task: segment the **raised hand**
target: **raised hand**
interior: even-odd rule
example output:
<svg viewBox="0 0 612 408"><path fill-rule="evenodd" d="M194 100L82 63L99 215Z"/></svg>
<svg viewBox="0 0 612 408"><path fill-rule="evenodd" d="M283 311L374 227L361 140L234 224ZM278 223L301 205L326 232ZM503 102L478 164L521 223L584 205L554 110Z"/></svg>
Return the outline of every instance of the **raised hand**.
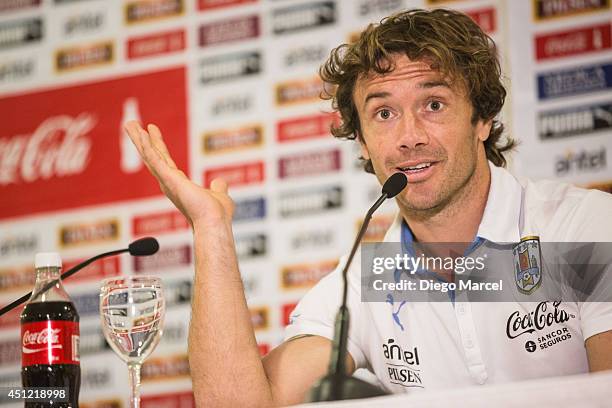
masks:
<svg viewBox="0 0 612 408"><path fill-rule="evenodd" d="M184 215L188 219L192 226L200 225L213 226L221 222L228 224L231 223L234 205L228 194L227 183L221 179L213 180L209 189L204 188L191 181L176 165L172 159L164 142L159 127L150 123L145 131L137 121L130 121L125 124L125 128L130 138L135 145L146 166L159 183L162 191Z"/></svg>

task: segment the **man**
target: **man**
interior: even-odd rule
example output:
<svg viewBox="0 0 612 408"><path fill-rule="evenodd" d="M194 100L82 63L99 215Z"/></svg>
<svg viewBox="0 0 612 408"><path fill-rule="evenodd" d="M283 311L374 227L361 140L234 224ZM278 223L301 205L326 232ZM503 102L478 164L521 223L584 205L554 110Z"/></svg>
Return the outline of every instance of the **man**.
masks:
<svg viewBox="0 0 612 408"><path fill-rule="evenodd" d="M518 242L527 235L538 235L542 241L610 241L609 229L602 229L600 223L610 224L612 201L608 195L550 183L521 185L501 167L506 163L502 153L512 147L512 141L499 146L503 126L495 120L505 97L493 43L466 15L446 10L414 10L389 17L378 25L368 27L356 43L337 48L320 71L324 80L336 86L332 95L334 104L341 114L343 124L332 132L338 137L358 138L367 169L374 172L381 183L398 170L407 174L409 185L397 198L399 214L384 240L410 242ZM453 303L361 303L359 286L360 268L357 262L349 272L349 305L352 317L347 365L350 372L363 366L372 370L387 390L394 392L500 382L612 368L612 305L546 304L542 306L514 303L485 304ZM159 180L162 190L187 217L193 226L196 271L189 340L189 360L197 404L248 406L284 405L301 402L314 382L326 372L340 290L340 272L333 272L309 292L294 311L285 342L260 359L238 270L231 227L233 204L223 180L214 180L208 190L193 184L174 164L155 125L149 125L147 131L132 121L126 127L150 171ZM525 340L558 330L570 332L570 337L553 347L533 353L526 349ZM564 312L574 317L560 324L545 315L543 329L530 326L529 315ZM525 333L506 333L508 316L518 316ZM588 218L605 212L608 218ZM452 274L439 277L445 281L453 279Z"/></svg>

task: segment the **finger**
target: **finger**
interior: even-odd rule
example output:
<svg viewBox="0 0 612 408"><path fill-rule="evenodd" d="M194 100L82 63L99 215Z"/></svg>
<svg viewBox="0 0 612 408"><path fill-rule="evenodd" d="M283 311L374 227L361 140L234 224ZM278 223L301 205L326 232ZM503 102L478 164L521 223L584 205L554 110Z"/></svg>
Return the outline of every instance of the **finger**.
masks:
<svg viewBox="0 0 612 408"><path fill-rule="evenodd" d="M227 194L228 190L228 186L226 181L220 178L215 178L217 179L213 179L210 185L210 190L217 193L222 193Z"/></svg>
<svg viewBox="0 0 612 408"><path fill-rule="evenodd" d="M154 140L158 138L164 147L163 150L167 152L167 150L161 141L161 133L157 127L151 130L157 131L157 134L153 136L140 126L139 122L131 122L126 125L134 135L134 139L138 141L138 149L144 163L151 173L157 180L163 193L171 199L175 194L178 185L188 178L183 172L176 168L170 158L166 159L158 147L155 146ZM172 164L168 164L168 159Z"/></svg>
<svg viewBox="0 0 612 408"><path fill-rule="evenodd" d="M147 125L147 129L151 138L151 142L170 166L175 168L177 167L170 154L165 143L164 143L162 135L160 129L154 124Z"/></svg>
<svg viewBox="0 0 612 408"><path fill-rule="evenodd" d="M157 179L161 181L160 176L163 171L167 170L168 166L162 155L152 142L151 136L137 122L134 127L138 133L139 147L139 152L145 164L150 171Z"/></svg>
<svg viewBox="0 0 612 408"><path fill-rule="evenodd" d="M129 121L124 124L124 129L127 133L131 140L134 145L139 149L142 143L139 129L140 127L139 123L136 121Z"/></svg>

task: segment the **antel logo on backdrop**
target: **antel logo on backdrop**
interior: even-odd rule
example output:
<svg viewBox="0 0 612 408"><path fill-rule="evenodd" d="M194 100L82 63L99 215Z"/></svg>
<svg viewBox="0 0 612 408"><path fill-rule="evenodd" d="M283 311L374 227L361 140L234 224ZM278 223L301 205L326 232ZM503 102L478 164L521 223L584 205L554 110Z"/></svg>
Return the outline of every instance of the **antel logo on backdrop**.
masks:
<svg viewBox="0 0 612 408"><path fill-rule="evenodd" d="M185 30L182 29L142 36L133 37L127 40L127 59L135 59L165 54L180 51L185 49Z"/></svg>
<svg viewBox="0 0 612 408"><path fill-rule="evenodd" d="M541 140L552 140L560 138L590 134L603 131L609 131L612 127L612 102L575 107L559 110L543 112L538 115L538 134Z"/></svg>
<svg viewBox="0 0 612 408"><path fill-rule="evenodd" d="M261 73L261 62L262 58L259 51L247 51L218 56L202 59L199 64L200 68L200 72L199 79L201 84L207 84L207 85L253 75Z"/></svg>
<svg viewBox="0 0 612 408"><path fill-rule="evenodd" d="M41 0L8 0L0 2L0 13L10 11L14 11L26 8L38 6L41 4Z"/></svg>
<svg viewBox="0 0 612 408"><path fill-rule="evenodd" d="M573 16L580 14L596 12L609 9L610 5L610 0L585 0L581 1L571 0L532 0L533 4L534 20L548 20L553 18Z"/></svg>
<svg viewBox="0 0 612 408"><path fill-rule="evenodd" d="M537 75L538 89L538 96L540 100L578 95L588 93L603 91L612 88L612 63L583 66L567 69L542 73Z"/></svg>
<svg viewBox="0 0 612 408"><path fill-rule="evenodd" d="M536 60L544 60L553 58L570 56L593 52L600 52L610 49L611 45L611 24L607 23L570 30L566 30L537 36L535 39L536 45Z"/></svg>
<svg viewBox="0 0 612 408"><path fill-rule="evenodd" d="M92 31L100 30L105 20L105 14L102 12L86 12L86 13L68 16L63 23L63 31L64 35L69 36L88 33Z"/></svg>
<svg viewBox="0 0 612 408"><path fill-rule="evenodd" d="M0 99L0 111L7 120L3 122L0 134L0 197L11 197L11 200L0 200L0 219L49 211L54 211L156 196L160 195L158 184L145 168L121 125L128 120L154 121L162 130L171 129L173 137L165 140L178 167L188 169L185 80L185 68L167 70ZM163 94L165 103L161 104L156 100L159 94Z"/></svg>
<svg viewBox="0 0 612 408"><path fill-rule="evenodd" d="M0 50L12 47L23 45L29 43L41 41L43 37L43 22L41 18L31 18L31 19L12 21L0 24Z"/></svg>
<svg viewBox="0 0 612 408"><path fill-rule="evenodd" d="M335 238L334 228L324 228L326 229L321 229L299 230L289 238L288 242L292 251L297 251L310 250L324 248L328 248L334 244Z"/></svg>
<svg viewBox="0 0 612 408"><path fill-rule="evenodd" d="M224 153L244 149L261 146L263 142L263 127L258 124L237 128L220 130L206 133L203 136L203 150L205 154Z"/></svg>
<svg viewBox="0 0 612 408"><path fill-rule="evenodd" d="M273 10L272 19L273 32L277 35L295 32L333 24L336 20L336 4L332 1L322 1L318 2L301 4L296 6Z"/></svg>
<svg viewBox="0 0 612 408"><path fill-rule="evenodd" d="M35 59L31 58L27 58L0 63L0 83L16 81L26 79L32 76L35 68Z"/></svg>
<svg viewBox="0 0 612 408"><path fill-rule="evenodd" d="M131 24L177 16L182 14L184 9L183 0L139 0L130 2L125 5L125 20L126 24Z"/></svg>
<svg viewBox="0 0 612 408"><path fill-rule="evenodd" d="M255 99L253 94L246 94L228 95L224 94L214 100L210 109L210 114L213 116L219 116L232 115L249 111L254 105L254 101Z"/></svg>
<svg viewBox="0 0 612 408"><path fill-rule="evenodd" d="M307 45L296 48L293 43L291 49L284 53L283 58L284 65L288 67L298 66L308 64L319 64L324 61L329 52L329 48L321 44Z"/></svg>
<svg viewBox="0 0 612 408"><path fill-rule="evenodd" d="M238 18L234 18L202 25L199 29L199 45L203 47L207 46L244 40L260 36L260 23L258 15L251 15Z"/></svg>
<svg viewBox="0 0 612 408"><path fill-rule="evenodd" d="M119 237L119 221L116 219L108 219L91 222L71 224L61 226L59 232L59 243L60 247L64 248L76 246L84 244L93 244L116 241Z"/></svg>
<svg viewBox="0 0 612 408"><path fill-rule="evenodd" d="M69 71L74 69L109 64L113 62L114 58L114 43L111 41L99 42L101 43L88 44L80 46L73 46L57 50L55 54L55 68L57 72Z"/></svg>
<svg viewBox="0 0 612 408"><path fill-rule="evenodd" d="M339 149L332 149L334 150L316 151L283 157L278 160L278 174L281 179L310 176L324 174L339 170L341 166L341 155Z"/></svg>
<svg viewBox="0 0 612 408"><path fill-rule="evenodd" d="M4 259L14 256L33 255L39 246L39 239L37 234L32 232L28 233L16 234L8 231L0 235L0 256Z"/></svg>
<svg viewBox="0 0 612 408"><path fill-rule="evenodd" d="M255 3L259 0L198 0L198 10L208 10L226 7L230 7L237 6L245 4Z"/></svg>
<svg viewBox="0 0 612 408"><path fill-rule="evenodd" d="M574 173L595 172L607 168L606 150L604 146L597 150L581 150L579 153L572 150L568 151L565 155L557 157L555 163L555 172L557 176L563 176Z"/></svg>

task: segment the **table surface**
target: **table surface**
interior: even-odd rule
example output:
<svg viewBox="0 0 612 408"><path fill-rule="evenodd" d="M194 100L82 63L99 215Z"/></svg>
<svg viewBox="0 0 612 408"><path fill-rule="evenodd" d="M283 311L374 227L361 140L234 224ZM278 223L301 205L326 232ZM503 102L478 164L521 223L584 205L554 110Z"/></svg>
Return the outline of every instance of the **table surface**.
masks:
<svg viewBox="0 0 612 408"><path fill-rule="evenodd" d="M355 407L381 408L396 407L423 408L445 407L462 408L518 407L559 408L571 407L606 408L612 407L612 371L598 373L549 378L502 384L487 385L438 391L424 392L410 395L402 394L368 399L308 404L299 405L302 407L332 407L336 408Z"/></svg>

